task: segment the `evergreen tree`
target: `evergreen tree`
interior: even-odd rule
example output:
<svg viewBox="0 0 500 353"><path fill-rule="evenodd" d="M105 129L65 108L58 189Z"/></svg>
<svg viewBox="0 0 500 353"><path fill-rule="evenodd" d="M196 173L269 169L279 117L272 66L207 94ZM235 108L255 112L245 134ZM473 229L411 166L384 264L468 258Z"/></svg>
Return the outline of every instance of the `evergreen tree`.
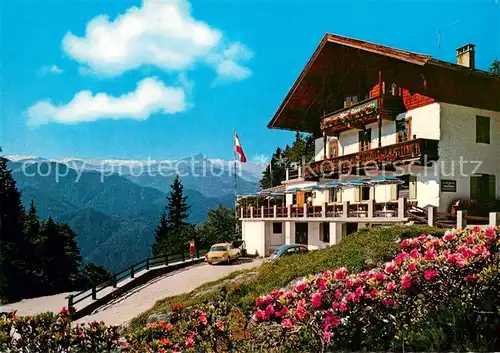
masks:
<svg viewBox="0 0 500 353"><path fill-rule="evenodd" d="M178 175L176 175L172 184L170 193L167 196L168 203L167 208L167 223L171 230L176 230L188 224L186 221L188 217L188 212L190 207L187 202L187 196L184 196L183 191L183 186Z"/></svg>
<svg viewBox="0 0 500 353"><path fill-rule="evenodd" d="M236 225L236 221L234 213L234 209L229 208L219 205L218 207L209 211L207 220L201 224L199 228L200 240L200 247L207 247L220 242L230 242L236 240L237 236L235 232Z"/></svg>
<svg viewBox="0 0 500 353"><path fill-rule="evenodd" d="M195 235L194 229L187 222L189 207L187 200L187 196L184 196L183 187L178 174L171 185L171 190L167 196L167 204L164 211L161 216L160 223L155 232L155 243L153 246L153 256L159 256L166 254L173 254L178 253L183 250L184 242L188 240L183 238Z"/></svg>
<svg viewBox="0 0 500 353"><path fill-rule="evenodd" d="M30 283L31 290L28 296L37 296L41 293L43 293L43 286L42 284L47 282L46 275L43 270L43 265L41 261L42 256L41 227L40 221L37 213L34 201L31 200L29 212L26 215L24 225L24 233L27 241L30 245L28 249L26 249L26 254L30 259L29 264L31 268L30 270L31 274Z"/></svg>
<svg viewBox="0 0 500 353"><path fill-rule="evenodd" d="M80 250L77 245L75 238L76 238L76 234L69 225L64 223L59 225L59 231L63 239L64 245L64 257L61 258L61 265L65 268L65 273L63 274L66 287L64 290L70 290L77 281L79 271L81 266L82 260L80 253Z"/></svg>
<svg viewBox="0 0 500 353"><path fill-rule="evenodd" d="M492 64L490 65L489 72L500 76L500 60L494 60Z"/></svg>
<svg viewBox="0 0 500 353"><path fill-rule="evenodd" d="M286 175L287 159L284 151L279 147L278 147L273 155L272 155L270 163L263 172L263 174L260 183L262 189L280 185L283 180L284 182Z"/></svg>
<svg viewBox="0 0 500 353"><path fill-rule="evenodd" d="M0 301L13 301L22 298L25 294L29 287L29 259L26 255L26 251L30 248L23 231L23 225L25 213L15 181L12 176L11 171L7 167L7 159L0 155Z"/></svg>
<svg viewBox="0 0 500 353"><path fill-rule="evenodd" d="M65 264L66 249L65 242L65 236L60 231L59 227L50 216L47 221L43 222L41 232L42 244L42 252L43 256L42 261L42 266L48 282L44 287L48 293L57 293L67 288L68 279L66 275L67 271L63 267Z"/></svg>

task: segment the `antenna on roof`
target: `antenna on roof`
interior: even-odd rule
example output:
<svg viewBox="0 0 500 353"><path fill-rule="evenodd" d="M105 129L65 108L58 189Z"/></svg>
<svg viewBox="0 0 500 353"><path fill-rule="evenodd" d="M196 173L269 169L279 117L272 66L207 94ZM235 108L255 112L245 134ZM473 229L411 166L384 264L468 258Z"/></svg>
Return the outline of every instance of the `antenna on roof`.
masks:
<svg viewBox="0 0 500 353"><path fill-rule="evenodd" d="M441 56L440 55L441 39L441 33L442 31L450 28L458 24L461 21L455 21L455 22L445 27L440 28L433 34L437 34L437 41L438 53L437 57Z"/></svg>

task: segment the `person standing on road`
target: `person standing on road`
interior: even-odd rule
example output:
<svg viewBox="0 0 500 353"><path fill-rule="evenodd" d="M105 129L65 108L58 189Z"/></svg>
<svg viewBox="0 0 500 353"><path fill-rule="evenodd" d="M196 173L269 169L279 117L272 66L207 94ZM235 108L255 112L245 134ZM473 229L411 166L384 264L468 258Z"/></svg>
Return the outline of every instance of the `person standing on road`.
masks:
<svg viewBox="0 0 500 353"><path fill-rule="evenodd" d="M195 242L194 238L185 243L185 245L189 245L189 252L191 261L194 261L194 256L196 251Z"/></svg>

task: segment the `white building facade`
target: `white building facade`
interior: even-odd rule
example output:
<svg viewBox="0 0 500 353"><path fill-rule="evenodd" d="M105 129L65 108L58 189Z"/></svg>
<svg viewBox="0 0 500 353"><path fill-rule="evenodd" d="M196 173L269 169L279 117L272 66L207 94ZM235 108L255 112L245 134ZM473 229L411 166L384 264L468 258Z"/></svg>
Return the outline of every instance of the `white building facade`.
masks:
<svg viewBox="0 0 500 353"><path fill-rule="evenodd" d="M279 200L274 206L256 204L241 209L242 233L248 252L265 256L281 245L297 243L305 244L312 250L339 243L343 237L360 228L392 224L401 224L420 218L411 216L410 209L432 212L449 213L451 205L458 200L500 200L500 79L469 68L439 62L410 53L354 40L327 34L268 127L311 132L316 136L314 161L307 161L295 170L289 170L281 192L274 197ZM317 83L318 72L313 72L319 60L335 51L351 54L354 67L363 67L360 73L323 83L316 97L307 92L313 91L311 83L301 94L301 88L313 73ZM445 90L443 85L461 83L475 85L480 81L492 89L488 94L496 98L499 102L488 102L494 98L482 97L479 103L461 91ZM293 98L302 101L309 112L302 115ZM369 53L369 58L353 56L364 50ZM319 104L317 117L310 111ZM329 97L336 97L336 102L329 105ZM469 46L468 55L474 55L473 47ZM331 95L324 93L325 87L330 87ZM327 71L329 76L334 77L334 73ZM346 69L338 66L338 72ZM324 64L320 70L327 70Z"/></svg>

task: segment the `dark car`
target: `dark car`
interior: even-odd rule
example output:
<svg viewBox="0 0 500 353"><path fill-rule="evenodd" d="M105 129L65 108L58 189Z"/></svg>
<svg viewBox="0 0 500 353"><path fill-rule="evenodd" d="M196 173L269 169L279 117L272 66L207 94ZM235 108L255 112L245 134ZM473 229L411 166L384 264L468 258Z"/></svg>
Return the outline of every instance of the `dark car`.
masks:
<svg viewBox="0 0 500 353"><path fill-rule="evenodd" d="M277 248L272 254L270 258L270 262L280 257L290 255L297 254L306 253L309 251L307 247L307 246L300 244L290 244L286 245L283 245Z"/></svg>

